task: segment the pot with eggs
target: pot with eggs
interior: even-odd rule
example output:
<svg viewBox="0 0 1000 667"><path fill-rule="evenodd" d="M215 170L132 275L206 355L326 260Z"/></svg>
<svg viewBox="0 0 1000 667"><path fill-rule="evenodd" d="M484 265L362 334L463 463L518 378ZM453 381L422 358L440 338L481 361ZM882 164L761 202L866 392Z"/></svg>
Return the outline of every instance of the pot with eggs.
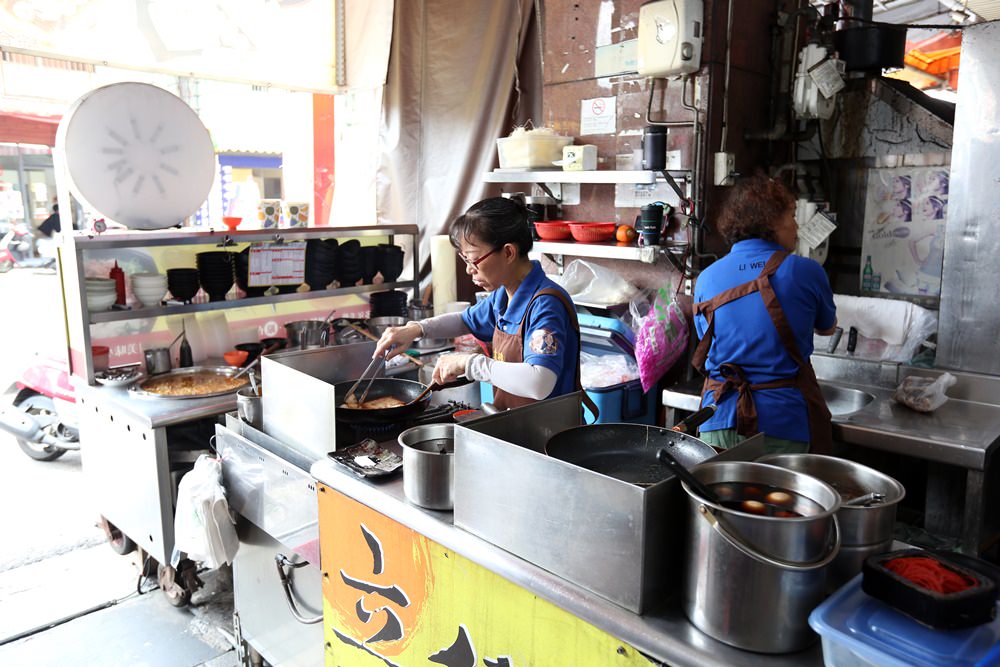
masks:
<svg viewBox="0 0 1000 667"><path fill-rule="evenodd" d="M688 499L687 569L683 586L684 610L693 624L708 635L738 648L765 653L784 653L800 650L817 639L808 626L809 612L824 599L828 567L841 548L836 514L840 507L840 496L832 487L812 476L771 465L741 462L707 462L689 471L717 497L718 503L701 497L687 483L682 485Z"/></svg>

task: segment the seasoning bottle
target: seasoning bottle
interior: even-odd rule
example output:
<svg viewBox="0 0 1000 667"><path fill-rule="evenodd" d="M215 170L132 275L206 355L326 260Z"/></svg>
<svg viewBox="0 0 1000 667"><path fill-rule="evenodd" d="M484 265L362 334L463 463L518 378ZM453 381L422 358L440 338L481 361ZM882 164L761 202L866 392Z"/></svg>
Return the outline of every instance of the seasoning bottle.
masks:
<svg viewBox="0 0 1000 667"><path fill-rule="evenodd" d="M179 347L178 368L184 368L193 366L193 356L191 347L186 338L186 327L182 321L182 332Z"/></svg>
<svg viewBox="0 0 1000 667"><path fill-rule="evenodd" d="M115 281L116 295L116 304L121 305L125 305L126 301L125 290L125 275L123 270L118 265L116 260L115 265L110 271L109 277Z"/></svg>
<svg viewBox="0 0 1000 667"><path fill-rule="evenodd" d="M179 361L178 366L182 368L193 366L193 357L192 350L185 336L183 336L179 345Z"/></svg>

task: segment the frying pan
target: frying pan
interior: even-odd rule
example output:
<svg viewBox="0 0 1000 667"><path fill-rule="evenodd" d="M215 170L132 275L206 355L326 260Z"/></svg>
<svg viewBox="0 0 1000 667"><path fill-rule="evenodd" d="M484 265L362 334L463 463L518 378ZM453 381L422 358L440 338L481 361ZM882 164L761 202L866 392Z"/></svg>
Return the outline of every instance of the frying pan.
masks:
<svg viewBox="0 0 1000 667"><path fill-rule="evenodd" d="M658 452L665 447L682 465L689 468L716 455L716 451L708 444L690 435L676 430L640 424L612 424L582 425L562 431L546 441L545 451L547 455L620 480L641 486L650 486L675 476L669 466L659 460ZM711 408L700 411L677 425L689 431L708 419L715 410Z"/></svg>
<svg viewBox="0 0 1000 667"><path fill-rule="evenodd" d="M413 380L389 378L378 378L373 380L366 399L368 401L383 397L394 397L406 404L390 408L368 409L347 407L344 403L348 392L355 383L355 379L334 384L337 419L347 422L372 421L389 421L414 417L424 412L428 405L434 390L461 386L471 381L465 379L441 385L433 384L429 386Z"/></svg>

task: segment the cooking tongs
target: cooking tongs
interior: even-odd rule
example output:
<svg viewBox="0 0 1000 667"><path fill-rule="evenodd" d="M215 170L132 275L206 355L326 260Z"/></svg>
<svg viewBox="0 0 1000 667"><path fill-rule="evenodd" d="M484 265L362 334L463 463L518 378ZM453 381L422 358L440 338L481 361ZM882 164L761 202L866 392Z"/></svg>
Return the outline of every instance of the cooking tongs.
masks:
<svg viewBox="0 0 1000 667"><path fill-rule="evenodd" d="M357 381L350 388L345 397L344 403L349 406L354 405L359 406L364 403L374 380L385 367L388 351L388 349L384 354L372 359ZM371 373L364 391L359 399L352 400L359 385L365 378L368 373Z"/></svg>

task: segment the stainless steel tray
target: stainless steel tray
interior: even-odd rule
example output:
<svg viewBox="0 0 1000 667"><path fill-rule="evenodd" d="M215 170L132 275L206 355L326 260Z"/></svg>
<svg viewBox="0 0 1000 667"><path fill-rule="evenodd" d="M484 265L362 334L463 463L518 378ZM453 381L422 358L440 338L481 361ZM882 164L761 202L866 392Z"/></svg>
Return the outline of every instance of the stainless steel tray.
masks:
<svg viewBox="0 0 1000 667"><path fill-rule="evenodd" d="M144 378L143 380L129 387L129 395L139 398L158 400L179 400L207 398L231 394L248 385L249 381L246 375L242 376L243 382L237 387L224 391L182 396L160 394L148 392L142 389L143 384L151 380L168 377L188 375L201 372L206 372L224 376L232 376L237 374L242 368L222 366L209 366L201 367L196 366L185 368L175 369L168 372Z"/></svg>

